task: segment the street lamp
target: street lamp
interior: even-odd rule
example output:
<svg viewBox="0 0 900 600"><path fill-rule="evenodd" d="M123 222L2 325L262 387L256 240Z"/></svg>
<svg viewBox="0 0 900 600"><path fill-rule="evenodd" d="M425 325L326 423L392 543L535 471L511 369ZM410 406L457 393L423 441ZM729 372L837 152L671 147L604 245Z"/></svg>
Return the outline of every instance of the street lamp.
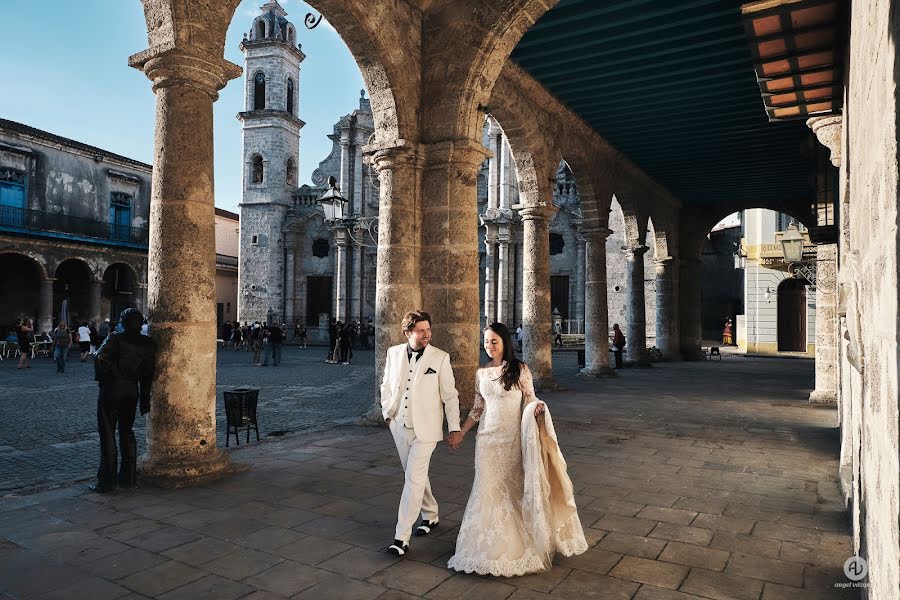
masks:
<svg viewBox="0 0 900 600"><path fill-rule="evenodd" d="M318 200L322 205L326 221L331 222L342 221L344 218L345 206L347 202L337 186L337 179L333 176L329 178L329 187Z"/></svg>
<svg viewBox="0 0 900 600"><path fill-rule="evenodd" d="M338 187L336 178L332 176L329 180L329 188L318 198L324 213L326 223L336 230L345 230L356 245L366 247L377 247L378 241L378 217L365 216L358 214L348 215L346 209L347 201L342 195ZM365 240L367 234L371 244Z"/></svg>
<svg viewBox="0 0 900 600"><path fill-rule="evenodd" d="M783 251L784 260L789 263L794 263L802 261L803 248L804 238L792 220L790 224L783 234L781 240Z"/></svg>

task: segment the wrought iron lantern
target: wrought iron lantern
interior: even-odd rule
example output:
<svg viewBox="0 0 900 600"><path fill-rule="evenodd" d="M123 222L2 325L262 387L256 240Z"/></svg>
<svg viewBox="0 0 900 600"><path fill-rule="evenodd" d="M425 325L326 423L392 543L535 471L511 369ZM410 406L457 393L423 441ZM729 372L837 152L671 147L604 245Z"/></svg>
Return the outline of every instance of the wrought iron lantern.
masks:
<svg viewBox="0 0 900 600"><path fill-rule="evenodd" d="M788 227L784 232L781 241L785 261L789 263L795 263L803 260L803 250L804 238L792 220Z"/></svg>
<svg viewBox="0 0 900 600"><path fill-rule="evenodd" d="M336 222L345 220L345 208L347 201L342 195L338 187L336 177L329 177L329 188L320 196L319 201L322 206L325 216L326 222Z"/></svg>

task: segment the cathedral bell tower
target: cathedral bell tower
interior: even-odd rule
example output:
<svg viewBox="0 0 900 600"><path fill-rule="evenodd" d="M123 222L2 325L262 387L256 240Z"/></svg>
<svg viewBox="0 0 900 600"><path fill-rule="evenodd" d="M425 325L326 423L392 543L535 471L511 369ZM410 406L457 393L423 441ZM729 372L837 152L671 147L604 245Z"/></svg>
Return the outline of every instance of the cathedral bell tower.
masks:
<svg viewBox="0 0 900 600"><path fill-rule="evenodd" d="M299 119L299 84L300 66L305 57L297 43L297 29L286 17L287 13L276 0L270 0L261 7L262 13L254 20L250 32L245 35L240 47L244 53L245 109L236 116L242 123L243 155L238 284L238 320L243 321L274 321L280 323L284 320L284 259L285 255L283 229L286 214L297 186L298 175L300 130L305 123Z"/></svg>

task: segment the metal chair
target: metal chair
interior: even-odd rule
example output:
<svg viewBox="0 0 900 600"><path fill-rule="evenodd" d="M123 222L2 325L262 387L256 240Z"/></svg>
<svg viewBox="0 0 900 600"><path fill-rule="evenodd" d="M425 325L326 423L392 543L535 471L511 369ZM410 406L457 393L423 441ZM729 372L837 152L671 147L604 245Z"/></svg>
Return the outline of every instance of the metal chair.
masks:
<svg viewBox="0 0 900 600"><path fill-rule="evenodd" d="M240 444L238 428L247 426L247 435L246 442L249 443L251 426L255 429L257 441L259 441L259 435L257 417L258 396L259 388L237 388L237 389L223 392L226 415L226 447L228 447L232 433L235 437L237 446Z"/></svg>

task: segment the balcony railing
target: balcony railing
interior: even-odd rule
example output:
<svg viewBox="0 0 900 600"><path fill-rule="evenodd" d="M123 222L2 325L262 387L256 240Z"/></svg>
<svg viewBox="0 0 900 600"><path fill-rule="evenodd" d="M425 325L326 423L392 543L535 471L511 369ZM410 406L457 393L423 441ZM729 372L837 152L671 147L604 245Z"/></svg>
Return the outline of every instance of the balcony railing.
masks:
<svg viewBox="0 0 900 600"><path fill-rule="evenodd" d="M38 234L42 232L55 232L66 234L141 245L148 245L148 229L71 216L61 213L53 213L45 211L6 206L0 206L0 226L10 227L29 231Z"/></svg>

